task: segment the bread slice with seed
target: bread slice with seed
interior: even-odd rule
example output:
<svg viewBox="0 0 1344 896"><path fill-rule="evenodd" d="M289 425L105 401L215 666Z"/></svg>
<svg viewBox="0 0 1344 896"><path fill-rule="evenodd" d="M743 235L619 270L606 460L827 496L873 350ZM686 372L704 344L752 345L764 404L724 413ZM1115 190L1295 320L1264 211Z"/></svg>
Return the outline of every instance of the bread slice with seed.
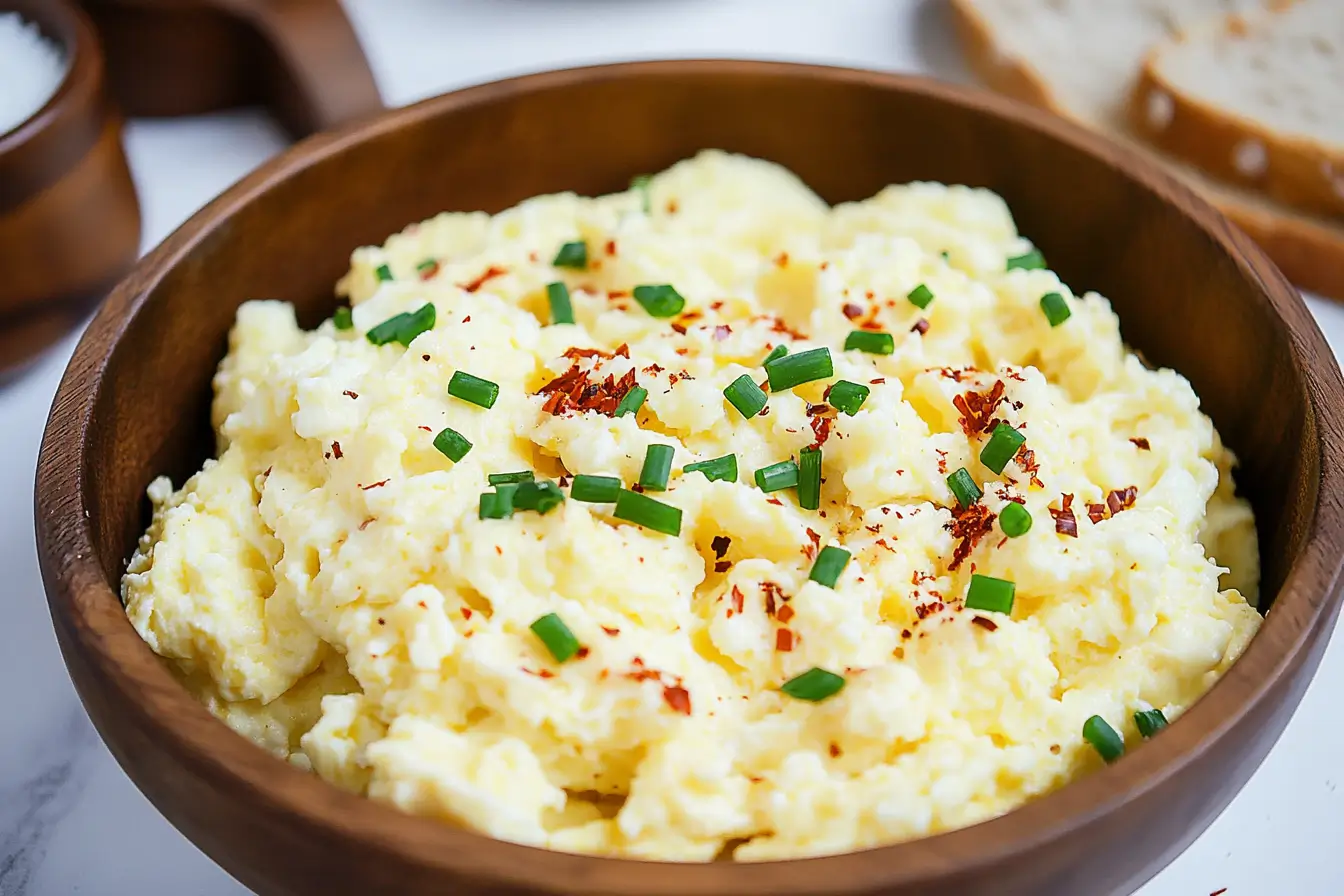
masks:
<svg viewBox="0 0 1344 896"><path fill-rule="evenodd" d="M1219 181L1149 145L1131 125L1131 97L1147 53L1155 44L1221 16L1263 8L1262 0L951 0L955 24L972 69L989 87L1080 122L1165 164L1170 171L1198 190L1258 242L1291 280L1303 288L1344 300L1344 223L1325 215L1296 210L1255 191Z"/></svg>
<svg viewBox="0 0 1344 896"><path fill-rule="evenodd" d="M1344 217L1344 3L1339 0L1281 0L1268 10L1228 16L1187 30L1172 39L1161 41L1147 54L1131 102L1132 125L1155 145L1229 182L1266 193L1277 200L1306 211Z"/></svg>

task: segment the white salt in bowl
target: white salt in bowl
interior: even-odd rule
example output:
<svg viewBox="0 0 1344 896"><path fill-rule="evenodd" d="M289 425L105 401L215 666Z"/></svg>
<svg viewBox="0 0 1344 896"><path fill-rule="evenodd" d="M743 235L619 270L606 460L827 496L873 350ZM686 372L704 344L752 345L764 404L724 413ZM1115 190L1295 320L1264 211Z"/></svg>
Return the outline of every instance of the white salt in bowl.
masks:
<svg viewBox="0 0 1344 896"><path fill-rule="evenodd" d="M93 305L127 272L139 253L140 213L121 141L121 116L107 97L103 53L93 25L71 0L0 0L0 268L6 275L0 294L0 380L7 379L84 321Z"/></svg>

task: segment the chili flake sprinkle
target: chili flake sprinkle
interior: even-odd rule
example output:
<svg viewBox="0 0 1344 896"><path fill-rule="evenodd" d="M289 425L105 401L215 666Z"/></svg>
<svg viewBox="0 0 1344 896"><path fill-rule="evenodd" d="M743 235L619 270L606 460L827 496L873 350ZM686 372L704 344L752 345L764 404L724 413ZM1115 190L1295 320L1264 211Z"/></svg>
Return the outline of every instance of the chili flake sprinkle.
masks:
<svg viewBox="0 0 1344 896"><path fill-rule="evenodd" d="M665 685L663 689L663 699L673 711L686 716L691 715L691 702L689 692L683 687L679 685L669 686Z"/></svg>
<svg viewBox="0 0 1344 896"><path fill-rule="evenodd" d="M982 537L990 532L997 516L982 503L978 501L967 506L956 510L953 517L945 526L958 541L947 569L954 571L965 561Z"/></svg>
<svg viewBox="0 0 1344 896"><path fill-rule="evenodd" d="M1140 450L1149 451L1151 447L1148 439L1141 437L1135 437L1128 440Z"/></svg>
<svg viewBox="0 0 1344 896"><path fill-rule="evenodd" d="M459 284L460 288L469 293L474 293L491 280L507 274L507 269L491 265L480 275L476 278L463 284Z"/></svg>
<svg viewBox="0 0 1344 896"><path fill-rule="evenodd" d="M784 628L776 629L775 651L780 652L790 652L793 650L795 639L794 633L790 629Z"/></svg>
<svg viewBox="0 0 1344 896"><path fill-rule="evenodd" d="M1027 474L1031 485L1040 488L1044 486L1038 476L1039 466L1035 459L1033 451L1024 444L1017 453L1014 459L1023 472Z"/></svg>
<svg viewBox="0 0 1344 896"><path fill-rule="evenodd" d="M1056 509L1052 507L1047 508L1055 522L1056 533L1070 537L1077 538L1077 523L1072 508L1073 494L1064 494L1061 499L1061 509Z"/></svg>
<svg viewBox="0 0 1344 896"><path fill-rule="evenodd" d="M975 436L990 430L995 410L1003 400L1005 387L1001 380L996 380L993 386L985 393L969 391L953 398L953 404L960 413L959 422L967 436Z"/></svg>
<svg viewBox="0 0 1344 896"><path fill-rule="evenodd" d="M541 388L537 393L548 396L542 408L546 413L556 416L572 413L592 411L607 416L614 416L623 398L637 385L634 368L626 371L619 380L609 374L606 378L596 382L591 379L592 371L585 370L576 362L565 372Z"/></svg>

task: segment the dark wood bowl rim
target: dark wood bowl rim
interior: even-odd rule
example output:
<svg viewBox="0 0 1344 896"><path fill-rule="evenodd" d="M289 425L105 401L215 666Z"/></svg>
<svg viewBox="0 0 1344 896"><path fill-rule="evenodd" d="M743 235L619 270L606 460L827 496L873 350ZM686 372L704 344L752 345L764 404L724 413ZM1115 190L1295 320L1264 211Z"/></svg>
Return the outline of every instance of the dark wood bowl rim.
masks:
<svg viewBox="0 0 1344 896"><path fill-rule="evenodd" d="M1197 758L1263 700L1272 683L1292 668L1334 615L1344 558L1339 536L1344 529L1342 461L1334 409L1344 407L1344 387L1333 355L1299 295L1259 249L1238 231L1224 231L1221 216L1191 191L1138 158L1075 125L1003 98L913 76L804 64L707 59L622 63L532 74L468 88L391 111L345 130L310 137L259 168L204 207L149 254L107 300L80 341L56 396L40 457L36 496L38 544L48 570L47 586L54 616L69 615L86 657L138 714L132 720L194 772L233 781L249 800L376 848L383 855L484 883L568 893L574 881L588 894L786 894L861 892L946 879L949 867L967 877L1013 854L1048 843L1182 774ZM1182 209L1261 291L1288 329L1294 360L1305 382L1310 404L1304 411L1319 439L1305 446L1319 475L1308 534L1260 633L1229 672L1171 728L1122 760L993 820L930 837L843 855L770 863L669 864L567 854L496 841L344 792L269 755L243 738L228 733L172 677L129 624L96 556L83 482L98 460L87 455L86 431L109 359L127 326L165 276L243 206L293 174L368 139L435 116L525 93L580 82L690 72L702 75L789 75L912 93L1003 119L1114 164L1139 187ZM79 433L56 442L53 433Z"/></svg>

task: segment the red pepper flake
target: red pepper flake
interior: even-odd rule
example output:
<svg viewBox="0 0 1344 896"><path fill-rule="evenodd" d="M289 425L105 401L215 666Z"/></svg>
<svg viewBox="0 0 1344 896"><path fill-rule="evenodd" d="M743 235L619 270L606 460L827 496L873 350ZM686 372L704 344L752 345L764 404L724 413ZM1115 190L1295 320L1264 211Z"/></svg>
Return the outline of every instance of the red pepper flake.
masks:
<svg viewBox="0 0 1344 896"><path fill-rule="evenodd" d="M685 347L681 347L676 349L675 348L675 353L681 356L689 355L689 349Z"/></svg>
<svg viewBox="0 0 1344 896"><path fill-rule="evenodd" d="M598 348L571 346L564 351L562 355L565 359L576 360L583 358L599 357L605 359L611 359L615 355Z"/></svg>
<svg viewBox="0 0 1344 896"><path fill-rule="evenodd" d="M895 552L895 548L891 547L885 538L878 538L874 543L890 552Z"/></svg>
<svg viewBox="0 0 1344 896"><path fill-rule="evenodd" d="M740 615L744 610L744 595L738 586L734 585L731 590L732 606L732 610Z"/></svg>
<svg viewBox="0 0 1344 896"><path fill-rule="evenodd" d="M876 378L872 379L868 382L873 385L885 384L886 382L885 378L881 377Z"/></svg>
<svg viewBox="0 0 1344 896"><path fill-rule="evenodd" d="M1107 495L1106 502L1108 510L1112 516L1133 506L1137 497L1137 486L1128 486L1123 489L1113 490Z"/></svg>
<svg viewBox="0 0 1344 896"><path fill-rule="evenodd" d="M605 626L601 626L603 632L611 637L615 637L620 634L620 630L617 628Z"/></svg>
<svg viewBox="0 0 1344 896"><path fill-rule="evenodd" d="M816 417L820 416L835 417L838 413L834 408L825 403L817 404L806 403L806 415L810 417Z"/></svg>
<svg viewBox="0 0 1344 896"><path fill-rule="evenodd" d="M1061 751L1061 748L1059 744L1052 744L1049 748L1050 752L1055 755L1059 755ZM1218 896L1215 893L1214 896Z"/></svg>
<svg viewBox="0 0 1344 896"><path fill-rule="evenodd" d="M954 548L953 557L947 569L954 571L964 562L976 546L979 540L991 530L996 515L978 500L969 506L955 511L953 517L945 526L959 542Z"/></svg>
<svg viewBox="0 0 1344 896"><path fill-rule="evenodd" d="M953 398L953 404L960 413L959 422L967 436L975 436L990 429L994 412L1002 401L1004 396L1004 383L997 379L988 392L982 394L975 391L969 391Z"/></svg>
<svg viewBox="0 0 1344 896"><path fill-rule="evenodd" d="M789 263L790 258L788 252L782 250L773 261L778 267L782 268L786 267Z"/></svg>
<svg viewBox="0 0 1344 896"><path fill-rule="evenodd" d="M674 331L681 335L685 335L687 332L687 328L683 324L676 322L672 322L670 325Z"/></svg>
<svg viewBox="0 0 1344 896"><path fill-rule="evenodd" d="M676 214L680 208L676 199L669 199L665 206L666 212L669 214Z"/></svg>
<svg viewBox="0 0 1344 896"><path fill-rule="evenodd" d="M996 549L1002 549L1006 544L1009 539L1005 536L995 545Z"/></svg>
<svg viewBox="0 0 1344 896"><path fill-rule="evenodd" d="M935 449L935 452L938 456L938 460L937 464L939 472L942 474L947 474L947 451L939 449Z"/></svg>
<svg viewBox="0 0 1344 896"><path fill-rule="evenodd" d="M733 565L732 561L726 560L718 561L714 564L714 571L717 573L722 573L728 571Z"/></svg>
<svg viewBox="0 0 1344 896"><path fill-rule="evenodd" d="M423 431L432 433L433 429L431 427L423 425L416 427Z"/></svg>
<svg viewBox="0 0 1344 896"><path fill-rule="evenodd" d="M1104 504L1088 503L1087 513L1092 523L1096 524L1106 518L1107 514L1107 509Z"/></svg>
<svg viewBox="0 0 1344 896"><path fill-rule="evenodd" d="M796 614L790 605L785 604L778 609L776 616L777 620L783 624L787 624Z"/></svg>
<svg viewBox="0 0 1344 896"><path fill-rule="evenodd" d="M813 448L820 448L829 438L833 421L831 417L823 416L816 416L811 418L811 425L814 435L814 440L810 447Z"/></svg>
<svg viewBox="0 0 1344 896"><path fill-rule="evenodd" d="M333 441L332 446L332 453L335 459L340 459L344 456L339 441Z"/></svg>
<svg viewBox="0 0 1344 896"><path fill-rule="evenodd" d="M783 506L783 502L777 498L773 496L767 498L767 503L777 506Z"/></svg>
<svg viewBox="0 0 1344 896"><path fill-rule="evenodd" d="M549 670L543 669L536 671L524 667L520 667L521 670L526 673L544 679L550 679L555 677L555 674Z"/></svg>
<svg viewBox="0 0 1344 896"><path fill-rule="evenodd" d="M437 260L433 260L420 271L420 280L427 281L437 276L440 270L440 265Z"/></svg>
<svg viewBox="0 0 1344 896"><path fill-rule="evenodd" d="M1024 444L1017 453L1015 460L1024 473L1028 474L1031 485L1043 488L1043 484L1037 475L1039 471L1039 465L1035 459L1033 451Z"/></svg>
<svg viewBox="0 0 1344 896"><path fill-rule="evenodd" d="M585 659L590 653L590 648L586 646L582 646L575 652L575 657L580 660Z"/></svg>
<svg viewBox="0 0 1344 896"><path fill-rule="evenodd" d="M839 758L842 754L841 748L835 741L831 741L828 748L829 754L832 758Z"/></svg>
<svg viewBox="0 0 1344 896"><path fill-rule="evenodd" d="M1227 892L1228 888L1224 887L1211 893L1210 896L1221 896Z"/></svg>
<svg viewBox="0 0 1344 896"><path fill-rule="evenodd" d="M535 251L531 251L528 253L528 257L531 262L537 262L539 259L538 253Z"/></svg>
<svg viewBox="0 0 1344 896"><path fill-rule="evenodd" d="M369 517L362 521L358 528L360 532L363 531L371 524L376 521L376 517Z"/></svg>
<svg viewBox="0 0 1344 896"><path fill-rule="evenodd" d="M711 547L715 554L716 559L721 559L725 556L731 545L731 538L724 535L717 535L711 541Z"/></svg>
<svg viewBox="0 0 1344 896"><path fill-rule="evenodd" d="M644 373L654 375L663 372L664 368L656 363L653 363L642 369Z"/></svg>
<svg viewBox="0 0 1344 896"><path fill-rule="evenodd" d="M464 619L469 621L472 617L473 613L472 609L468 607L461 607L460 612Z"/></svg>
<svg viewBox="0 0 1344 896"><path fill-rule="evenodd" d="M904 640L909 640L912 636L912 632L908 629L903 629L901 632L901 638Z"/></svg>
<svg viewBox="0 0 1344 896"><path fill-rule="evenodd" d="M663 686L663 699L673 711L686 716L691 715L691 702L689 693L683 686Z"/></svg>
<svg viewBox="0 0 1344 896"><path fill-rule="evenodd" d="M713 333L713 339L717 342L721 342L725 340L731 335L732 331L731 327L725 324L715 325Z"/></svg>
<svg viewBox="0 0 1344 896"><path fill-rule="evenodd" d="M635 370L629 369L618 381L610 374L601 382L592 382L589 378L591 372L582 370L576 361L570 369L542 387L537 394L549 395L542 409L553 416L559 416L566 413L591 411L608 416L612 416L623 398L636 384ZM578 351L592 351L585 349Z"/></svg>
<svg viewBox="0 0 1344 896"><path fill-rule="evenodd" d="M862 306L852 303L845 303L841 310L845 317L850 320L854 320L863 316L865 310Z"/></svg>
<svg viewBox="0 0 1344 896"><path fill-rule="evenodd" d="M496 545L495 548L497 555L502 556L503 552L501 545Z"/></svg>
<svg viewBox="0 0 1344 896"><path fill-rule="evenodd" d="M423 354L422 356L422 360L427 362L431 360L431 356L428 354Z"/></svg>
<svg viewBox="0 0 1344 896"><path fill-rule="evenodd" d="M369 485L359 485L361 489L366 491L384 486L391 480L389 479L385 479L378 482L373 483Z"/></svg>
<svg viewBox="0 0 1344 896"><path fill-rule="evenodd" d="M922 620L943 610L946 606L940 601L935 600L928 603L916 606L915 610L918 618Z"/></svg>
<svg viewBox="0 0 1344 896"><path fill-rule="evenodd" d="M924 318L919 318L911 328L910 331L920 334L921 336L927 333L930 327L930 324L928 320Z"/></svg>
<svg viewBox="0 0 1344 896"><path fill-rule="evenodd" d="M773 618L777 610L774 591L766 590L764 597L764 612L768 618Z"/></svg>
<svg viewBox="0 0 1344 896"><path fill-rule="evenodd" d="M385 619L381 617L380 616L377 620L377 624L381 626L385 626L386 624Z"/></svg>
<svg viewBox="0 0 1344 896"><path fill-rule="evenodd" d="M493 279L506 274L507 270L503 268L491 265L477 278L464 284L459 284L460 288L469 293L473 293L477 291L486 283Z"/></svg>
<svg viewBox="0 0 1344 896"><path fill-rule="evenodd" d="M1138 437L1128 439L1128 440L1140 450L1150 450L1150 444L1148 438Z"/></svg>
<svg viewBox="0 0 1344 896"><path fill-rule="evenodd" d="M988 618L977 615L971 618L972 623L988 631L992 632L997 630L998 626L995 622Z"/></svg>
<svg viewBox="0 0 1344 896"><path fill-rule="evenodd" d="M1071 507L1073 498L1073 494L1064 494L1061 500L1061 509L1048 508L1049 512L1054 519L1057 533L1062 535L1077 538L1077 523Z"/></svg>
<svg viewBox="0 0 1344 896"><path fill-rule="evenodd" d="M792 652L794 645L794 633L789 629L785 628L781 628L776 631L775 651L780 652Z"/></svg>
<svg viewBox="0 0 1344 896"><path fill-rule="evenodd" d="M605 245L605 251L608 256L615 256L617 253L617 248L615 240L608 240Z"/></svg>
<svg viewBox="0 0 1344 896"><path fill-rule="evenodd" d="M358 399L359 397L358 393L350 390L344 390L342 394L352 399Z"/></svg>

